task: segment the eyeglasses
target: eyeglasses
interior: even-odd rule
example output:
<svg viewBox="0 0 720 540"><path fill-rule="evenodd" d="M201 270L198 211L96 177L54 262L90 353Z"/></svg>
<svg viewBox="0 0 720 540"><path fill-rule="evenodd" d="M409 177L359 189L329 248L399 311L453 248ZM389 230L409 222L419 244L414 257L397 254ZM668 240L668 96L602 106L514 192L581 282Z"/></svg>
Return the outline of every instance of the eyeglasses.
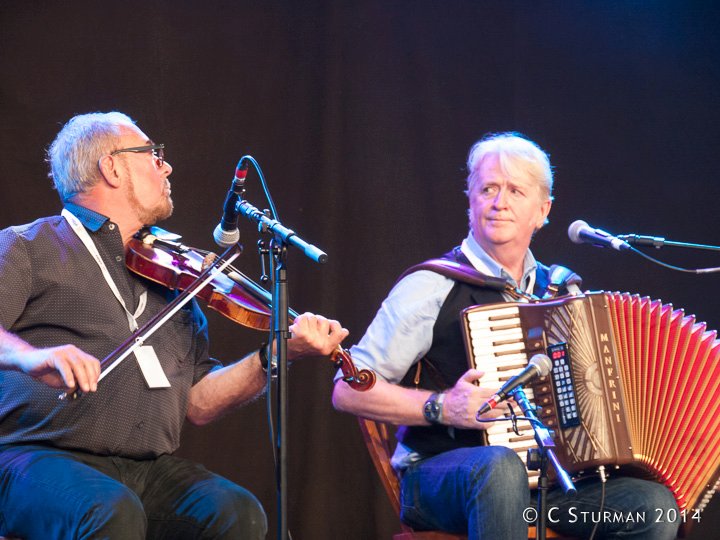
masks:
<svg viewBox="0 0 720 540"><path fill-rule="evenodd" d="M158 168L162 167L165 163L164 158L164 144L154 144L142 146L120 149L114 151L110 153L111 157L120 153L127 152L138 153L151 152Z"/></svg>

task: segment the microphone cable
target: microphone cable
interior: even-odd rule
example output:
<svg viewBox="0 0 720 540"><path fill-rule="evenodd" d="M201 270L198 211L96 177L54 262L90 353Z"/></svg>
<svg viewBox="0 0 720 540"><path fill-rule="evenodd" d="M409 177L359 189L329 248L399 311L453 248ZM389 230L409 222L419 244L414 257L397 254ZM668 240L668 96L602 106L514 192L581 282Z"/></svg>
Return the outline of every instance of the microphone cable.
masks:
<svg viewBox="0 0 720 540"><path fill-rule="evenodd" d="M630 245L629 250L658 265L676 271L695 274L700 274L720 272L720 267L698 268L694 269L684 268L666 263L647 254Z"/></svg>

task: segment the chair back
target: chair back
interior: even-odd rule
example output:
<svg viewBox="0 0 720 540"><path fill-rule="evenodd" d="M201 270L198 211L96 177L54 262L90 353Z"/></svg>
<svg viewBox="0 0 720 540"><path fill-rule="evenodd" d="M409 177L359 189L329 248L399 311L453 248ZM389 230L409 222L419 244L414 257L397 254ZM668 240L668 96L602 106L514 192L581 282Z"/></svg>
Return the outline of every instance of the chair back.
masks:
<svg viewBox="0 0 720 540"><path fill-rule="evenodd" d="M399 519L400 513L400 481L391 465L391 459L395 445L394 437L395 427L389 424L358 417L360 428L368 451L392 506ZM401 522L400 524L402 532L395 534L392 540L467 540L467 536L438 531L415 531L407 525ZM546 538L562 539L563 537L551 530L546 529ZM533 540L536 536L536 527L529 527L528 538Z"/></svg>

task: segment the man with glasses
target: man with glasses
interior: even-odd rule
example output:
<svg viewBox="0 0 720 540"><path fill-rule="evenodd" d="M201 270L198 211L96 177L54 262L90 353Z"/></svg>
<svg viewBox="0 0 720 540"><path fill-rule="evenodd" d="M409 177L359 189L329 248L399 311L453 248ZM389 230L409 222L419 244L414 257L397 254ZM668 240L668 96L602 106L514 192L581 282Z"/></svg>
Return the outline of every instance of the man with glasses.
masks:
<svg viewBox="0 0 720 540"><path fill-rule="evenodd" d="M156 538L265 538L268 522L259 501L246 490L192 462L171 456L178 447L183 420L202 425L262 394L268 378L258 351L226 367L208 356L207 322L195 302L188 303L135 352L136 359L122 362L98 384L100 358L104 358L177 295L126 270L124 251L135 231L169 217L173 209L169 178L173 168L164 159L164 145L154 143L124 114L113 112L75 116L61 130L47 152L51 175L64 206L62 215L39 219L34 222L0 231L0 530L0 534L32 539L91 538L133 539ZM330 354L348 333L338 322L305 313L295 320L288 346L290 359ZM71 394L78 389L82 392L78 399L57 399L63 390Z"/></svg>

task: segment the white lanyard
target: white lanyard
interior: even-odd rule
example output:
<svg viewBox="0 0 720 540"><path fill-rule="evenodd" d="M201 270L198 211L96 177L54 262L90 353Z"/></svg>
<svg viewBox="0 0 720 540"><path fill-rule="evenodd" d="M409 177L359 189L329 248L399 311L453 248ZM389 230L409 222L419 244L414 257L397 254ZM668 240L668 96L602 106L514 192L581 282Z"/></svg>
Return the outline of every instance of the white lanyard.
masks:
<svg viewBox="0 0 720 540"><path fill-rule="evenodd" d="M141 316L146 307L147 299L147 291L144 291L140 297L138 305L135 313L131 313L128 309L119 291L98 250L89 234L78 218L67 209L63 209L61 214L68 222L74 231L93 257L100 268L105 279L114 295L125 311L130 329L133 332L138 329L137 319Z"/></svg>

